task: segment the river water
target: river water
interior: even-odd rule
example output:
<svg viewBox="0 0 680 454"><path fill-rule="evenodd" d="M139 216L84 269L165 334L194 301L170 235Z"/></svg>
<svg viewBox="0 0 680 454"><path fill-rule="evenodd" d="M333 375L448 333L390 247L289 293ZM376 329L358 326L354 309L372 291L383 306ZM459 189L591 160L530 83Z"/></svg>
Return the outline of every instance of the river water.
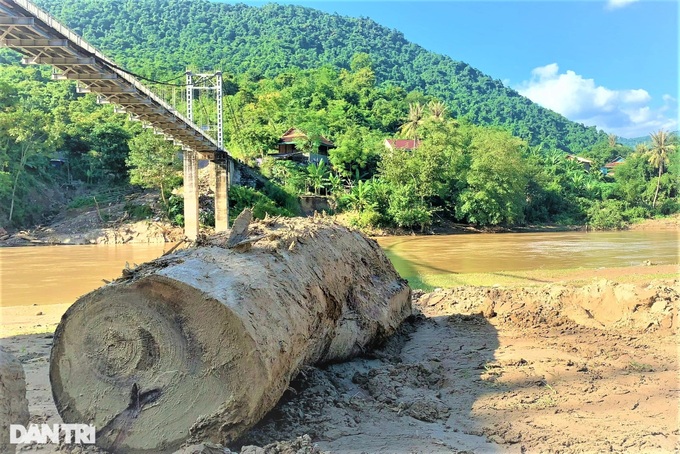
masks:
<svg viewBox="0 0 680 454"><path fill-rule="evenodd" d="M571 232L565 233L474 234L432 236L388 237L377 239L404 278L408 278L423 274L488 272L529 270L542 268L549 269L615 267L641 264L645 259L657 264L678 264L678 232L625 231L596 233ZM126 244L122 245L67 246L0 248L0 306L71 303L81 295L103 285L102 279L110 280L119 276L126 263L139 264L160 256L170 245Z"/></svg>
<svg viewBox="0 0 680 454"><path fill-rule="evenodd" d="M615 267L639 265L648 260L655 264L678 264L678 231L621 231L617 232L574 232L475 234L432 236L389 237L378 241L404 278L409 278L424 274L457 273L478 273L543 269L557 269Z"/></svg>

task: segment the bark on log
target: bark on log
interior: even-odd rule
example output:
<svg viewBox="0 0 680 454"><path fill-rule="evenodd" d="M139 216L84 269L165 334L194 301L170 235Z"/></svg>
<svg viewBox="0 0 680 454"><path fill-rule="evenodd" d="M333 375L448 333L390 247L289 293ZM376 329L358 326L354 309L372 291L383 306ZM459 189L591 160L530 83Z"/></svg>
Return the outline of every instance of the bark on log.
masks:
<svg viewBox="0 0 680 454"><path fill-rule="evenodd" d="M168 255L128 272L124 277L80 298L65 314L55 333L50 368L53 395L60 414L66 422L95 424L98 445L117 453L148 452L171 452L191 435L191 439L228 444L261 419L276 403L303 366L348 359L390 335L411 312L410 291L374 240L324 220L289 220L251 225L250 236L265 236L246 251L225 248L226 233L204 240L203 244Z"/></svg>
<svg viewBox="0 0 680 454"><path fill-rule="evenodd" d="M4 453L11 454L15 452L16 445L10 445L10 424L19 424L27 426L29 422L28 402L26 396L26 387L24 370L20 362L8 352L0 349L0 453Z"/></svg>

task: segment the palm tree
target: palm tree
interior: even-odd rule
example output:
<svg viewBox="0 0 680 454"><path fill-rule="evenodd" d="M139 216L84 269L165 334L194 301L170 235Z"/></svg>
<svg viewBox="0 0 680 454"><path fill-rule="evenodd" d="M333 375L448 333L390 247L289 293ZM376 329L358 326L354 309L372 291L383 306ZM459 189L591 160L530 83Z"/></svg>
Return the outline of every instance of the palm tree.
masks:
<svg viewBox="0 0 680 454"><path fill-rule="evenodd" d="M609 148L615 148L617 144L618 140L618 136L614 134L609 134L608 137Z"/></svg>
<svg viewBox="0 0 680 454"><path fill-rule="evenodd" d="M640 154L641 155L646 155L648 154L650 149L647 143L637 143L635 147L635 152Z"/></svg>
<svg viewBox="0 0 680 454"><path fill-rule="evenodd" d="M662 130L660 130L655 133L650 134L652 144L647 153L648 161L653 167L658 168L658 172L657 185L653 201L652 207L655 207L658 195L660 184L660 179L663 173L664 167L669 161L669 156L677 147L675 134Z"/></svg>
<svg viewBox="0 0 680 454"><path fill-rule="evenodd" d="M428 105L428 109L432 119L439 121L444 120L447 108L443 102L439 101L431 101Z"/></svg>
<svg viewBox="0 0 680 454"><path fill-rule="evenodd" d="M401 129L401 133L407 138L417 140L418 136L418 131L424 120L424 109L423 105L418 102L409 104L409 113L406 119L406 122L402 125Z"/></svg>

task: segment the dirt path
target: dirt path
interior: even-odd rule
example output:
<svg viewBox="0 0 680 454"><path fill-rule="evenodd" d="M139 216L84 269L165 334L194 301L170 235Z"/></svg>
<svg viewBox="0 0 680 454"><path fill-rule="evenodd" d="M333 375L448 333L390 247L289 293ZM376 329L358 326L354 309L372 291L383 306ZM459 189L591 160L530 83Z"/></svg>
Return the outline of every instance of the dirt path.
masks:
<svg viewBox="0 0 680 454"><path fill-rule="evenodd" d="M286 452L275 442L308 435L312 440L300 451L425 453L440 452L671 452L680 449L677 333L680 282L676 280L641 285L596 283L586 288L551 285L539 288L509 289L464 287L422 295L416 302L417 312L384 347L350 362L308 369L296 380L276 408L232 449L247 445L269 446L266 452ZM55 422L59 419L52 403L47 378L50 335L41 334L3 339L3 344L24 362L28 380L28 394L33 422ZM39 452L58 452L52 447L44 446Z"/></svg>

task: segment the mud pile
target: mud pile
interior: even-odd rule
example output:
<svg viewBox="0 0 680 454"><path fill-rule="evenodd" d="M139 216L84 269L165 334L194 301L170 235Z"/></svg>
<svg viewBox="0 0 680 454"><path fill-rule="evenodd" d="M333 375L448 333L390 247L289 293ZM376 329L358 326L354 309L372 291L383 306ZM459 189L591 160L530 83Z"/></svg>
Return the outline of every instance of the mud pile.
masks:
<svg viewBox="0 0 680 454"><path fill-rule="evenodd" d="M678 328L678 295L680 287L677 282L654 282L647 284L623 284L602 280L582 287L551 285L535 288L502 288L460 287L437 291L419 298L418 305L425 314L436 313L480 313L487 318L498 317L500 322L509 323L521 328L533 328L549 326L575 325L604 329L625 329L650 332Z"/></svg>

